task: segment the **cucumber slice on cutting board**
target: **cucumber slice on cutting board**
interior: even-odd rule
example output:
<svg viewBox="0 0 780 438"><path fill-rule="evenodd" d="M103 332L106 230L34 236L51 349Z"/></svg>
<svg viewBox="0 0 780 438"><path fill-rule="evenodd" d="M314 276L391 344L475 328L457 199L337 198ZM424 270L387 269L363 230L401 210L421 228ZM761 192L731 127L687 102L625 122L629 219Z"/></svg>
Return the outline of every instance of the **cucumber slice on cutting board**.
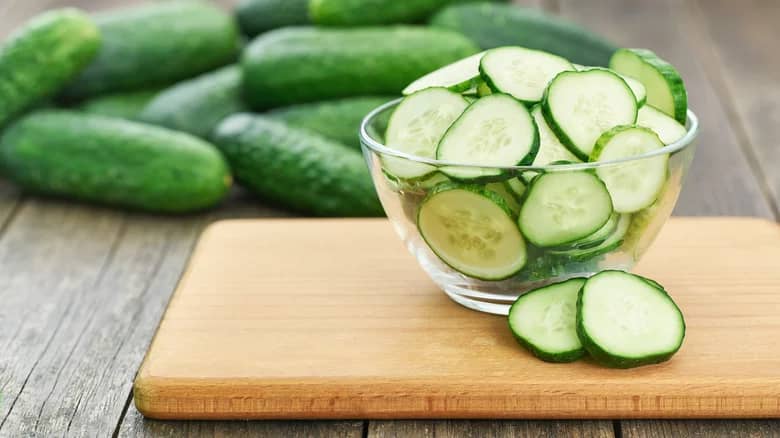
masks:
<svg viewBox="0 0 780 438"><path fill-rule="evenodd" d="M637 116L637 102L633 93L624 80L610 70L593 68L585 71L566 71L557 75L548 86L543 99L542 110L546 121L559 140L574 154L583 160L587 160L598 138L606 131L617 126L634 124Z"/></svg>
<svg viewBox="0 0 780 438"><path fill-rule="evenodd" d="M422 237L430 248L443 262L464 275L484 280L499 280L507 278L520 271L525 264L527 258L525 241L514 220L510 209L499 195L480 186L451 183L440 185L434 188L420 204L417 220L417 226Z"/></svg>
<svg viewBox="0 0 780 438"><path fill-rule="evenodd" d="M686 120L687 104L687 93L682 78L674 67L649 50L643 49L629 49L625 48L615 51L610 60L610 68L621 74L629 76L638 80L643 83L647 90L647 103L659 109L679 122L684 124Z"/></svg>
<svg viewBox="0 0 780 438"><path fill-rule="evenodd" d="M637 101L637 104L640 108L646 104L647 92L646 87L638 80L628 76L620 74L616 72L615 73L622 78L631 89ZM575 64L575 68L579 71L583 71L598 67L585 66L581 65Z"/></svg>
<svg viewBox="0 0 780 438"><path fill-rule="evenodd" d="M518 222L523 235L534 245L540 247L555 247L579 240L596 232L609 220L613 212L612 202L604 183L590 171L545 172L534 179L530 185L519 215Z"/></svg>
<svg viewBox="0 0 780 438"><path fill-rule="evenodd" d="M685 334L685 324L682 313L667 292L657 283L639 276L621 271L602 271L587 280L580 291L577 303L577 330L579 338L587 352L598 362L609 367L626 368L666 361L681 347Z"/></svg>
<svg viewBox="0 0 780 438"><path fill-rule="evenodd" d="M520 296L510 308L508 316L509 326L514 336L519 343L527 348L536 356L543 360L551 362L572 362L582 357L585 351L577 335L576 328L576 307L579 291L586 280L582 278L574 278L569 280L553 284L530 291Z"/></svg>
<svg viewBox="0 0 780 438"><path fill-rule="evenodd" d="M481 52L440 68L414 81L405 88L401 94L408 95L421 90L432 87L443 87L455 92L465 92L475 86L475 80L479 78L479 66L481 58L485 52Z"/></svg>
<svg viewBox="0 0 780 438"><path fill-rule="evenodd" d="M465 163L482 167L442 167L442 172L455 179L468 180L497 175L503 172L498 167L528 164L532 162L538 149L538 131L532 118L526 107L508 95L500 94L494 94L481 98L470 105L443 136L436 151L436 159L457 163Z"/></svg>
<svg viewBox="0 0 780 438"><path fill-rule="evenodd" d="M412 155L427 158L434 158L437 146L444 133L470 104L459 94L440 87L423 89L408 96L398 105L391 116L386 133L386 145L390 148ZM434 166L403 158L384 155L382 159L382 166L385 172L399 179L413 179L424 178L436 170Z"/></svg>
<svg viewBox="0 0 780 438"><path fill-rule="evenodd" d="M621 213L632 213L649 206L657 199L662 190L667 179L668 169L668 154L661 154L641 159L635 159L621 163L597 167L596 172L599 177L606 185L611 197L615 211ZM639 156L665 147L663 143L653 131L647 128L632 126L621 126L604 133L599 139L594 149L591 161L610 161Z"/></svg>
<svg viewBox="0 0 780 438"><path fill-rule="evenodd" d="M574 66L565 58L545 52L519 47L501 47L486 51L481 60L479 68L482 77L493 91L507 94L527 104L531 104L541 101L545 89L550 81L561 71L574 70Z"/></svg>
<svg viewBox="0 0 780 438"><path fill-rule="evenodd" d="M653 130L659 137L664 144L671 144L681 139L686 135L687 131L685 127L674 119L651 105L646 105L639 109L636 124Z"/></svg>

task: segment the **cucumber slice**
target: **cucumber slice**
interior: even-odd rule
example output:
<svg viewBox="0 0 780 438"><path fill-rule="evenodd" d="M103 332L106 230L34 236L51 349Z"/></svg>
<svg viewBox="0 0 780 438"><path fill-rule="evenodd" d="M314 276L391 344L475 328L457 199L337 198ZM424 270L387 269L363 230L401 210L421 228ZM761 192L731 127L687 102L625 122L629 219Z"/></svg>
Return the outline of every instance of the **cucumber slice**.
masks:
<svg viewBox="0 0 780 438"><path fill-rule="evenodd" d="M508 185L504 182L493 182L485 185L486 189L494 192L500 196L506 202L507 206L511 211L515 217L516 217L519 212L520 208L520 204L516 196L509 190Z"/></svg>
<svg viewBox="0 0 780 438"><path fill-rule="evenodd" d="M572 362L582 357L585 351L577 335L576 328L576 307L579 291L586 280L582 278L574 278L569 280L553 284L530 291L520 296L510 308L508 316L509 327L517 341L528 349L536 356L543 360L551 362Z"/></svg>
<svg viewBox="0 0 780 438"><path fill-rule="evenodd" d="M527 188L525 183L521 179L517 178L512 178L504 182L509 190L519 199L523 197L526 192Z"/></svg>
<svg viewBox="0 0 780 438"><path fill-rule="evenodd" d="M625 368L662 362L671 358L681 347L685 334L685 325L682 313L667 292L654 281L622 271L603 271L589 278L580 291L577 303L577 333L584 347L593 359L605 366Z"/></svg>
<svg viewBox="0 0 780 438"><path fill-rule="evenodd" d="M614 212L602 227L592 234L563 246L554 248L551 252L563 254L574 249L582 249L594 247L599 245L612 235L616 229L621 215Z"/></svg>
<svg viewBox="0 0 780 438"><path fill-rule="evenodd" d="M631 77L623 75L619 73L612 71L623 79L629 87L636 98L638 107L643 107L646 103L647 93L646 88L640 81ZM600 67L583 66L578 64L574 64L575 68L579 71L583 71Z"/></svg>
<svg viewBox="0 0 780 438"><path fill-rule="evenodd" d="M666 182L668 171L668 153L655 156L597 168L596 173L606 185L610 193L615 211L622 213L632 213L649 206L657 199ZM634 126L621 126L604 133L599 139L593 151L592 161L609 161L638 156L664 147L663 143L654 132L646 128Z"/></svg>
<svg viewBox="0 0 780 438"><path fill-rule="evenodd" d="M581 162L579 158L567 149L558 139L548 125L543 116L541 106L537 105L532 108L531 113L538 128L539 134L539 149L533 163L534 166L543 166L560 161L566 161L574 163Z"/></svg>
<svg viewBox="0 0 780 438"><path fill-rule="evenodd" d="M427 158L434 158L438 143L446 131L468 106L468 102L459 94L440 87L426 89L412 94L403 99L390 117L385 137L386 145L390 148L416 156ZM423 178L437 170L434 166L398 157L382 156L382 168L388 173L400 179L410 179Z"/></svg>
<svg viewBox="0 0 780 438"><path fill-rule="evenodd" d="M481 60L479 68L482 77L492 90L510 95L527 104L531 104L541 101L545 89L550 81L561 71L574 70L574 66L565 58L545 52L519 47L501 47L486 51Z"/></svg>
<svg viewBox="0 0 780 438"><path fill-rule="evenodd" d="M664 144L670 144L678 141L686 135L687 129L677 121L651 105L646 105L639 109L636 124L653 130L659 137Z"/></svg>
<svg viewBox="0 0 780 438"><path fill-rule="evenodd" d="M477 95L480 97L484 97L490 95L493 91L487 83L483 81L480 81L476 89Z"/></svg>
<svg viewBox="0 0 780 438"><path fill-rule="evenodd" d="M436 87L443 87L455 92L463 92L469 90L474 84L474 80L480 77L479 68L480 61L485 52L481 52L440 68L419 78L407 86L401 93L405 96L427 88Z"/></svg>
<svg viewBox="0 0 780 438"><path fill-rule="evenodd" d="M503 94L494 94L479 99L465 110L446 132L440 142L436 151L436 158L440 160L459 163L466 163L486 167L446 167L440 170L454 179L466 180L501 174L502 170L497 167L528 164L532 162L538 149L538 131L527 108L511 97Z"/></svg>
<svg viewBox="0 0 780 438"><path fill-rule="evenodd" d="M596 246L575 248L567 250L550 250L549 253L554 255L565 256L570 260L577 261L585 261L609 252L614 250L622 245L632 220L632 215L626 214L618 215L618 220L615 228L611 235Z"/></svg>
<svg viewBox="0 0 780 438"><path fill-rule="evenodd" d="M687 93L682 78L674 67L649 50L643 49L619 49L612 56L609 64L610 68L622 74L637 79L647 88L647 103L657 108L674 118L680 123L684 124L686 120L687 104Z"/></svg>
<svg viewBox="0 0 780 438"><path fill-rule="evenodd" d="M579 240L595 232L606 224L613 212L612 202L604 184L593 172L583 171L573 171L569 172L549 172L537 176L530 185L519 215L519 226L523 234L530 242L539 247L555 247Z"/></svg>
<svg viewBox="0 0 780 438"><path fill-rule="evenodd" d="M637 102L626 82L609 70L596 68L579 72L563 72L556 76L547 88L542 105L543 114L549 126L561 142L573 153L585 162L588 158L597 139L606 131L616 126L634 124L637 116Z"/></svg>
<svg viewBox="0 0 780 438"><path fill-rule="evenodd" d="M480 186L451 183L436 186L421 203L417 218L417 226L422 237L431 249L443 262L464 275L484 280L500 280L510 277L522 269L526 262L526 247L524 239L512 217L510 209L499 195Z"/></svg>

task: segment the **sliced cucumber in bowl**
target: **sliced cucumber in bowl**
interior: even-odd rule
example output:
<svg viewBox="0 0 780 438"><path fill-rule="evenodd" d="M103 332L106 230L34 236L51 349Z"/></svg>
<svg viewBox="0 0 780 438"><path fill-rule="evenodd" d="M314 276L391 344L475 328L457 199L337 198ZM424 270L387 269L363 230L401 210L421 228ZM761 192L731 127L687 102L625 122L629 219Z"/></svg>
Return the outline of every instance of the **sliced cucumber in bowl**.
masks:
<svg viewBox="0 0 780 438"><path fill-rule="evenodd" d="M519 47L500 47L486 51L480 62L479 69L482 77L493 91L508 94L527 104L533 104L541 101L545 89L550 81L560 72L574 69L574 65L564 58L545 52Z"/></svg>
<svg viewBox="0 0 780 438"><path fill-rule="evenodd" d="M432 87L443 87L455 92L466 92L477 85L477 80L480 77L479 70L480 61L485 52L481 52L440 68L416 80L407 86L401 93L405 96Z"/></svg>
<svg viewBox="0 0 780 438"><path fill-rule="evenodd" d="M638 80L629 76L623 75L619 73L615 72L619 76L623 79L632 91L637 101L637 104L640 108L646 104L647 96L647 91L645 86ZM579 71L583 71L595 68L602 68L598 67L586 66L575 64L575 68Z"/></svg>
<svg viewBox="0 0 780 438"><path fill-rule="evenodd" d="M467 276L489 281L506 279L521 270L525 264L527 256L525 240L517 227L510 208L501 196L481 186L452 183L445 183L434 188L420 204L417 219L417 226L420 234L431 250L445 263L455 270Z"/></svg>
<svg viewBox="0 0 780 438"><path fill-rule="evenodd" d="M565 256L567 259L580 262L589 260L607 253L619 248L623 244L632 221L632 215L627 214L618 215L618 220L612 233L604 240L594 246L584 246L576 247L564 250L550 250L550 254L561 256Z"/></svg>
<svg viewBox="0 0 780 438"><path fill-rule="evenodd" d="M654 131L659 137L663 143L667 145L678 141L684 137L687 133L687 128L674 119L651 105L646 105L639 109L636 124L640 126L648 128Z"/></svg>

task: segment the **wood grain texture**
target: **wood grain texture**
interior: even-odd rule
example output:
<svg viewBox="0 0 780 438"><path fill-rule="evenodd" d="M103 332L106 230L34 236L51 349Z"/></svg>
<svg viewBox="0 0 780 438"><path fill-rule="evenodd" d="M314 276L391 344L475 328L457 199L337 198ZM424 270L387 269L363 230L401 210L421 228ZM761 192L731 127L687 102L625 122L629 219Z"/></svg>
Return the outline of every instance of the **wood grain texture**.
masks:
<svg viewBox="0 0 780 438"><path fill-rule="evenodd" d="M780 417L780 352L765 347L780 335L775 309L779 306L777 260L780 256L780 225L758 219L673 219L637 269L667 286L686 316L688 330L683 350L667 364L630 370L609 370L586 361L556 366L539 361L517 346L506 326L505 318L472 312L449 301L422 272L384 220L257 220L220 222L206 229L165 315L135 383L135 403L141 412L154 418L200 419L249 418L643 418Z"/></svg>
<svg viewBox="0 0 780 438"><path fill-rule="evenodd" d="M376 438L417 437L426 438L460 438L464 437L475 438L489 437L498 438L521 437L556 437L579 438L609 438L614 437L612 425L609 421L553 420L543 421L528 421L506 420L502 421L480 420L459 420L417 421L403 420L399 421L370 421L367 438Z"/></svg>
<svg viewBox="0 0 780 438"><path fill-rule="evenodd" d="M718 438L780 438L780 431L777 420L712 420L706 421L692 420L663 421L659 420L635 420L622 423L622 438L677 438L681 437L702 438L720 437Z"/></svg>

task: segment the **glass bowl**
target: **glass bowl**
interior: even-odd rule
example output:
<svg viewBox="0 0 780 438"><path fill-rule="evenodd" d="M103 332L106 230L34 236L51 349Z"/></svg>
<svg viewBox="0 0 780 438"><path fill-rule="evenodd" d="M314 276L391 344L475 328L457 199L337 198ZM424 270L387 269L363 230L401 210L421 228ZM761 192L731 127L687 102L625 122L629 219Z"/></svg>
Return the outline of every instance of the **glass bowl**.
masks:
<svg viewBox="0 0 780 438"><path fill-rule="evenodd" d="M574 277L591 275L605 269L630 270L647 250L672 212L694 155L698 126L697 118L690 110L687 115L687 134L678 141L646 154L621 160L548 166L514 166L495 168L448 162L414 156L388 148L383 143L383 138L390 115L401 100L397 99L375 109L364 118L360 131L362 149L380 200L393 227L408 249L431 279L454 301L469 308L490 313L506 315L511 304L524 292L551 283ZM592 251L578 251L577 256L554 254L548 250L534 247L527 242L527 262L517 274L503 280L488 281L470 277L453 269L436 256L421 236L416 223L417 214L420 204L433 187L449 180L438 170L449 166L487 170L484 174L501 174L496 177L480 180L477 184L506 181L513 178L527 180L538 173L567 172L621 167L629 168L642 160L658 159L659 155L668 155L668 171L665 185L657 199L651 206L630 215L626 233L617 243ZM397 179L385 172L382 165L386 160L409 161L430 166L431 176L413 181Z"/></svg>

